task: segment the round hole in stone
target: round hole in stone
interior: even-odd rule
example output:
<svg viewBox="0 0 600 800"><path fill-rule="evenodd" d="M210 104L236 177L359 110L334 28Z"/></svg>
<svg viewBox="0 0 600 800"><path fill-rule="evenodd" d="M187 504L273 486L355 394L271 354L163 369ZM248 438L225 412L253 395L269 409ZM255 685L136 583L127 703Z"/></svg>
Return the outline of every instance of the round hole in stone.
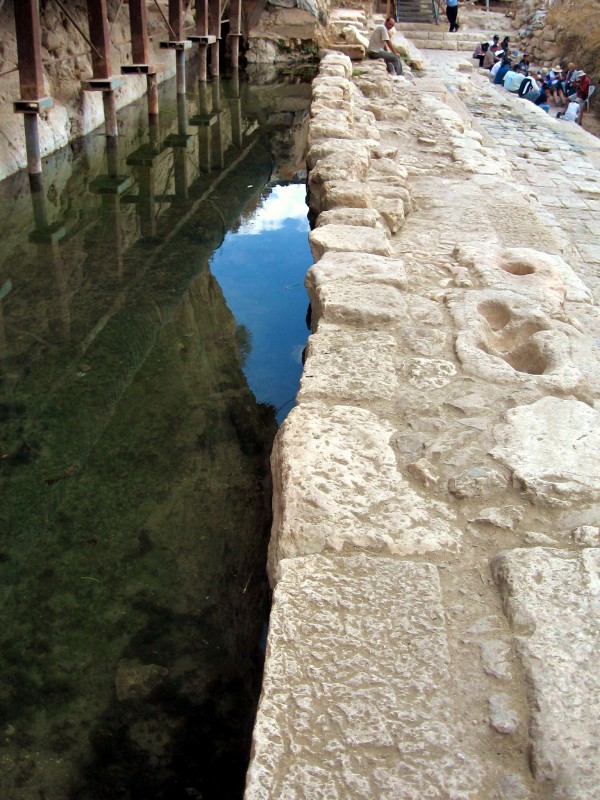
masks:
<svg viewBox="0 0 600 800"><path fill-rule="evenodd" d="M540 350L535 342L528 342L516 348L505 356L506 362L517 372L535 375L542 375L548 367L548 359Z"/></svg>
<svg viewBox="0 0 600 800"><path fill-rule="evenodd" d="M510 262L505 262L500 265L503 270L515 276L523 276L535 273L535 268L530 263L522 261L508 261Z"/></svg>
<svg viewBox="0 0 600 800"><path fill-rule="evenodd" d="M498 331L505 327L512 319L512 314L510 310L505 304L495 301L485 301L478 306L478 310L481 315L487 322L493 331Z"/></svg>

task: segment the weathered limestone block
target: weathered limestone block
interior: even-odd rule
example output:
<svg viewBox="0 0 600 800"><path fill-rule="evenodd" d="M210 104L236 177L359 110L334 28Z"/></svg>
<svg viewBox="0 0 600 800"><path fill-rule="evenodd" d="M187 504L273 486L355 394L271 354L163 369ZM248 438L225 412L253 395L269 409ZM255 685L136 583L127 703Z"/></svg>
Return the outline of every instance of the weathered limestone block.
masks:
<svg viewBox="0 0 600 800"><path fill-rule="evenodd" d="M337 800L445 798L453 800L479 795L480 769L476 755L463 752L453 706L448 653L439 580L434 566L358 556L331 560L317 555L282 562L273 599L261 699L256 722L244 800Z"/></svg>
<svg viewBox="0 0 600 800"><path fill-rule="evenodd" d="M312 84L312 89L313 97L318 97L322 96L324 92L341 92L344 100L350 100L353 86L352 82L346 78L342 78L330 76L322 76L318 75L314 80Z"/></svg>
<svg viewBox="0 0 600 800"><path fill-rule="evenodd" d="M396 162L393 159L386 157L375 159L371 162L371 168L374 175L396 177L403 181L408 180L408 171L406 167Z"/></svg>
<svg viewBox="0 0 600 800"><path fill-rule="evenodd" d="M455 496L460 499L468 499L478 497L488 497L492 495L507 491L508 487L508 483L505 477L495 470L477 467L473 467L449 479L448 484L448 490Z"/></svg>
<svg viewBox="0 0 600 800"><path fill-rule="evenodd" d="M309 174L309 181L315 183L322 183L326 181L342 181L361 182L366 179L369 167L370 159L368 152L365 148L361 150L332 153L318 160Z"/></svg>
<svg viewBox="0 0 600 800"><path fill-rule="evenodd" d="M314 400L331 401L339 403L346 402L364 407L381 400L390 401L399 390L399 382L395 366L396 342L393 336L381 332L363 331L339 327L339 315L334 325L322 320L317 331L308 340L305 365L297 398L298 403ZM394 293L390 287L374 286L374 293ZM347 321L351 326L355 321L355 316L349 316ZM356 321L364 326L365 322L364 316ZM342 284L335 284L339 293Z"/></svg>
<svg viewBox="0 0 600 800"><path fill-rule="evenodd" d="M572 398L545 397L530 405L519 406L506 412L506 422L494 428L494 435L497 443L491 452L493 456L508 466L514 473L514 477L534 500L560 505L600 499L600 413L586 404Z"/></svg>
<svg viewBox="0 0 600 800"><path fill-rule="evenodd" d="M307 165L309 169L314 168L320 160L335 156L339 156L350 160L356 161L368 168L371 162L370 149L362 142L346 139L323 139L313 144L310 148L307 155Z"/></svg>
<svg viewBox="0 0 600 800"><path fill-rule="evenodd" d="M315 227L330 224L340 224L364 226L373 228L378 226L379 222L379 216L375 210L371 209L341 208L323 212L318 216Z"/></svg>
<svg viewBox="0 0 600 800"><path fill-rule="evenodd" d="M353 114L352 105L348 102L343 103L345 109L339 108L331 108L327 106L322 102L312 105L310 110L311 120L310 125L330 125L334 126L340 124L352 126Z"/></svg>
<svg viewBox="0 0 600 800"><path fill-rule="evenodd" d="M583 396L589 395L589 388L579 368L573 361L570 338L578 334L574 328L551 318L547 312L553 310L552 305L545 306L541 299L502 289L483 289L457 293L448 300L448 307L459 330L455 342L456 354L466 370L489 380L520 383L534 381L541 387L567 393L575 392Z"/></svg>
<svg viewBox="0 0 600 800"><path fill-rule="evenodd" d="M342 118L336 121L321 120L317 118L313 118L309 124L309 130L308 137L309 145L319 140L324 139L336 138L341 139L353 139L354 135L347 120Z"/></svg>
<svg viewBox="0 0 600 800"><path fill-rule="evenodd" d="M338 120L338 115L350 122L352 119L352 114L353 110L350 101L342 99L338 97L330 97L325 99L314 100L311 105L310 110L310 117L319 122L329 121L334 122Z"/></svg>
<svg viewBox="0 0 600 800"><path fill-rule="evenodd" d="M338 42L331 45L335 50L347 56L353 60L363 60L365 57L365 46L360 43Z"/></svg>
<svg viewBox="0 0 600 800"><path fill-rule="evenodd" d="M373 196L377 196L390 199L396 199L402 201L405 216L411 212L412 208L412 197L401 178L395 178L390 176L388 179L382 178L378 178L374 180L370 179L368 183Z"/></svg>
<svg viewBox="0 0 600 800"><path fill-rule="evenodd" d="M310 184L311 207L317 211L332 210L338 208L371 208L370 192L364 183L348 181L327 181L323 184L315 183Z"/></svg>
<svg viewBox="0 0 600 800"><path fill-rule="evenodd" d="M391 248L388 240L382 230L350 225L327 225L313 230L309 235L309 242L314 260L318 261L321 256L328 251L349 252L362 252L385 256L391 256Z"/></svg>
<svg viewBox="0 0 600 800"><path fill-rule="evenodd" d="M313 316L313 330L317 329L321 319L328 323L348 324L360 327L378 326L405 322L407 317L407 304L401 292L389 282L371 283L363 279L353 280L350 274L342 281L326 281L315 285L312 280L313 276L307 276L306 284L311 300ZM359 354L358 361L363 361Z"/></svg>
<svg viewBox="0 0 600 800"><path fill-rule="evenodd" d="M365 409L337 405L330 407L317 403L303 403L291 411L276 437L272 457L274 518L268 558L269 572L272 581L279 559L319 552L340 552L345 548L357 548L398 555L407 555L443 550L458 551L462 533L455 527L453 515L444 504L419 497L399 473L390 441L396 430Z"/></svg>
<svg viewBox="0 0 600 800"><path fill-rule="evenodd" d="M399 198L395 199L378 196L374 196L372 201L374 206L380 214L382 220L389 230L392 235L396 233L403 227L405 220L405 210L403 201Z"/></svg>
<svg viewBox="0 0 600 800"><path fill-rule="evenodd" d="M366 283L371 284L377 283L391 286L401 290L405 289L407 278L403 260L375 256L363 253L349 253L329 252L310 268L306 276L305 284L313 305L313 319L318 318L319 300L319 288L334 282ZM425 312L429 314L429 308L436 305L429 301Z"/></svg>
<svg viewBox="0 0 600 800"><path fill-rule="evenodd" d="M592 293L574 271L560 256L541 252L530 248L509 248L501 249L488 242L483 242L476 244L457 247L453 254L459 263L479 276L487 286L501 285L518 292L527 292L547 299L548 294L555 294L559 305L565 300L576 302L592 303Z"/></svg>
<svg viewBox="0 0 600 800"><path fill-rule="evenodd" d="M524 667L529 687L532 764L535 777L544 786L551 785L551 797L596 800L600 783L600 630L600 549L589 549L576 553L540 548L514 550L500 554L492 563L492 571L501 591L507 615L517 635L518 651Z"/></svg>

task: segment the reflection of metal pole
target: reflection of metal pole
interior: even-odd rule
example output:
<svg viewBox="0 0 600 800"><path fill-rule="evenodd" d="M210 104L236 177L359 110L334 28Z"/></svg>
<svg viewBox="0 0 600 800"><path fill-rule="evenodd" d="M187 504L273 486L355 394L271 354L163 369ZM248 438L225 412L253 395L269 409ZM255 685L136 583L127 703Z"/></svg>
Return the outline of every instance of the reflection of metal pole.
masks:
<svg viewBox="0 0 600 800"><path fill-rule="evenodd" d="M31 174L41 173L42 169L40 144L39 139L39 133L38 114L26 114L24 116L25 139L27 158L28 172Z"/></svg>
<svg viewBox="0 0 600 800"><path fill-rule="evenodd" d="M48 228L48 222L42 176L40 175L32 175L29 180L30 188L30 192L36 232L45 232Z"/></svg>
<svg viewBox="0 0 600 800"><path fill-rule="evenodd" d="M232 97L230 101L232 136L233 145L241 149L242 145L242 107L240 93L240 87L239 72L236 68L232 75Z"/></svg>
<svg viewBox="0 0 600 800"><path fill-rule="evenodd" d="M182 200L187 199L188 193L187 154L187 146L179 146L174 148L174 153L175 194L178 200ZM177 98L178 132L178 136L187 136L187 104L185 94L179 94Z"/></svg>
<svg viewBox="0 0 600 800"><path fill-rule="evenodd" d="M224 153L222 133L222 127L220 101L220 81L218 77L213 79L211 86L212 92L212 110L216 117L216 122L213 128L213 146L216 158L215 158L217 167L223 170L224 164Z"/></svg>
<svg viewBox="0 0 600 800"><path fill-rule="evenodd" d="M37 261L44 266L45 271L44 275L49 274L48 267L53 267L56 289L55 297L52 285L51 290L45 293L45 298L51 308L47 316L51 319L55 318L54 308L58 309L59 333L65 341L70 338L70 316L67 273L60 251L59 242L65 235L65 230L62 222L56 222L50 226L48 219L42 175L31 175L29 183L35 225L35 229L29 236L29 240L35 243L37 251Z"/></svg>

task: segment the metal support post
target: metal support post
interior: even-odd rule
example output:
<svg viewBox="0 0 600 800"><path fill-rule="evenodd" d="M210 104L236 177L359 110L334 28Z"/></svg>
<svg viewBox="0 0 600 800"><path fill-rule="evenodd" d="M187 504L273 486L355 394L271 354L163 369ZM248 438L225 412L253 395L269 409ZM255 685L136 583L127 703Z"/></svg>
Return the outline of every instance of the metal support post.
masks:
<svg viewBox="0 0 600 800"><path fill-rule="evenodd" d="M209 0L210 18L210 33L215 37L215 41L211 46L211 67L210 71L212 77L218 77L220 73L219 55L221 32L221 19L222 11L221 0Z"/></svg>
<svg viewBox="0 0 600 800"><path fill-rule="evenodd" d="M230 47L231 65L233 69L238 69L239 65L239 55L241 32L241 0L230 0L229 17L229 41Z"/></svg>
<svg viewBox="0 0 600 800"><path fill-rule="evenodd" d="M183 41L183 19L184 15L183 4L183 0L169 0L169 26L171 31L170 40L173 41Z"/></svg>
<svg viewBox="0 0 600 800"><path fill-rule="evenodd" d="M110 138L118 136L118 131L116 111L116 103L115 96L113 91L103 92L103 101L105 124L105 130L106 136Z"/></svg>
<svg viewBox="0 0 600 800"><path fill-rule="evenodd" d="M35 100L44 96L42 55L41 50L41 34L38 4L37 0L21 0L14 4L15 23L17 38L17 48L21 97L26 100Z"/></svg>
<svg viewBox="0 0 600 800"><path fill-rule="evenodd" d="M185 50L176 50L176 73L177 95L185 95L186 89L186 69Z"/></svg>
<svg viewBox="0 0 600 800"><path fill-rule="evenodd" d="M110 45L110 40L107 13L106 0L87 0L87 6L90 38L92 46L91 54L93 77L108 80L111 76Z"/></svg>
<svg viewBox="0 0 600 800"><path fill-rule="evenodd" d="M38 115L25 113L24 118L25 137L28 171L30 175L42 173L41 153L39 137L39 132Z"/></svg>
<svg viewBox="0 0 600 800"><path fill-rule="evenodd" d="M43 69L41 47L41 35L38 0L23 0L14 4L15 22L21 99L15 102L14 111L24 113L25 140L29 175L40 174L42 169L38 118L39 112L50 108L53 104L52 100L44 96Z"/></svg>

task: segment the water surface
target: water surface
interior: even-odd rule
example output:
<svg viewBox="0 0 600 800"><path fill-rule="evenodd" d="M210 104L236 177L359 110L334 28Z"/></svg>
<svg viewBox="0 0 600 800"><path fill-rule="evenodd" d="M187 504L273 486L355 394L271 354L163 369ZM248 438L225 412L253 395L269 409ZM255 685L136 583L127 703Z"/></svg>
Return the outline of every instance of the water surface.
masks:
<svg viewBox="0 0 600 800"><path fill-rule="evenodd" d="M219 83L203 88L191 80L187 100L176 103L173 83L161 87L161 128L148 132L143 102L121 112L119 145L107 149L104 137L94 133L45 161L43 182L30 194L26 175L17 175L0 185L0 510L0 797L42 800L138 798L240 798L259 683L268 596L263 570L270 520L269 454L277 424L293 403L306 334L303 277L310 260L297 142L305 133L307 86Z"/></svg>

